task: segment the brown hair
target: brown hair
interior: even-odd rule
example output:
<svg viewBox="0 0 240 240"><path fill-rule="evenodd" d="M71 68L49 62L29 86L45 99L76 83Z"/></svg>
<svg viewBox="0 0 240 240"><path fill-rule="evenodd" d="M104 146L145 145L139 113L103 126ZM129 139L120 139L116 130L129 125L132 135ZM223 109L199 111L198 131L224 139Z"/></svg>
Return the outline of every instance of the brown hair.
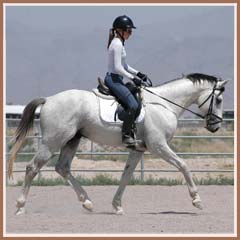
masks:
<svg viewBox="0 0 240 240"><path fill-rule="evenodd" d="M113 39L115 35L114 30L112 27L109 32L109 36L107 48L108 49L111 43L111 42Z"/></svg>

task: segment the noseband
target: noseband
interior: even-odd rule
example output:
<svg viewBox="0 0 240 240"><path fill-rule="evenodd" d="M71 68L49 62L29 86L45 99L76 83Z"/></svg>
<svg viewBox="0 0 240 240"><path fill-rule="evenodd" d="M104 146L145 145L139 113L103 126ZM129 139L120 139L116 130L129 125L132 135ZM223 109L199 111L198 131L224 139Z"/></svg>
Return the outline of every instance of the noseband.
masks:
<svg viewBox="0 0 240 240"><path fill-rule="evenodd" d="M210 102L207 114L203 117L205 118L207 123L207 127L214 125L215 125L222 122L223 120L223 118L218 116L217 115L213 113L213 106L215 94L216 89L217 90L221 91L220 92L217 96L221 95L224 91L225 89L224 87L218 88L215 86L218 84L215 84L212 91L208 97L197 107L201 108L209 99L211 99Z"/></svg>

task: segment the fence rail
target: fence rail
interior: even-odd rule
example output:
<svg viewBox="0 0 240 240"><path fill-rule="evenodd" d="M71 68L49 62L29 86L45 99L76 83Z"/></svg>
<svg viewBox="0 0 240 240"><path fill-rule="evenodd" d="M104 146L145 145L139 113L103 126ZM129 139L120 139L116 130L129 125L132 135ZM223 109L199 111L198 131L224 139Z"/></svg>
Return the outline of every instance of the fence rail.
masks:
<svg viewBox="0 0 240 240"><path fill-rule="evenodd" d="M210 136L206 135L205 137L205 135L201 136L202 135L198 136L187 136L181 135L177 136L177 135L172 138L177 139L234 139L234 137L232 136ZM36 138L40 139L43 137L41 136L27 136L26 139L29 139L27 138L32 139L30 138L36 139L34 138L38 139ZM11 140L12 136L6 136L6 138L10 138Z"/></svg>
<svg viewBox="0 0 240 240"><path fill-rule="evenodd" d="M83 170L79 169L72 169L71 172L119 172L119 173L123 172L123 170L109 169L93 169L89 170L87 169ZM156 172L179 172L178 170L174 169L144 169L144 172L151 172L149 173ZM232 170L228 170L210 169L212 170L207 170L207 172L232 172ZM206 170L204 169L192 169L191 172L196 172L194 173L201 172L206 172ZM54 170L48 169L44 169L40 171L42 172L40 173L47 172L55 172ZM20 170L15 170L14 172L19 173L24 172L26 171ZM137 172L141 173L143 171L139 169L137 169L133 172Z"/></svg>
<svg viewBox="0 0 240 240"><path fill-rule="evenodd" d="M216 140L220 139L229 140L234 140L234 135L220 135L216 136L202 135L198 136L194 135L176 135L173 139L191 139L195 140L200 139L212 139ZM176 154L180 156L217 156L234 157L234 152L177 152ZM106 152L93 151L92 144L91 142L91 151L76 152L76 155L82 155L97 156L108 155L106 156L115 155L119 155L127 156L129 152L120 152L118 151L114 152L110 152L106 151ZM155 172L179 172L175 169L144 169L144 159L142 157L139 170L137 169L134 171L141 173L141 179L144 180L144 173ZM75 169L71 172L123 172L123 170L105 169L91 169L85 170ZM221 173L226 172L235 172L231 169L227 170L219 169L192 169L191 172L217 172ZM180 119L179 122L191 122L198 123L204 121L201 119ZM28 139L38 139L38 145L41 141L42 137L40 133L36 135L32 136L27 136ZM35 152L19 152L18 155L26 156L35 154ZM20 119L6 119L6 125L8 128L8 122L13 122L20 121ZM228 123L234 123L234 119L223 119L223 122ZM50 170L41 170L41 172L53 172L54 169ZM35 124L39 126L39 119L35 119ZM26 171L20 170L13 170L17 173L24 172ZM10 154L6 148L6 154L5 152L6 158ZM5 136L7 141L13 136ZM143 155L152 155L147 152ZM55 155L59 155L59 152L56 152Z"/></svg>
<svg viewBox="0 0 240 240"><path fill-rule="evenodd" d="M182 156L234 156L234 154L232 153L210 153L192 152L176 152L177 155ZM109 155L128 155L128 152L76 152L75 156L76 155ZM31 155L35 155L35 152L25 152L27 153L22 152L17 154L20 155L26 156ZM54 155L58 155L61 153L59 152L55 152ZM151 155L151 153L146 153L143 155ZM11 154L10 153L6 153L7 156Z"/></svg>

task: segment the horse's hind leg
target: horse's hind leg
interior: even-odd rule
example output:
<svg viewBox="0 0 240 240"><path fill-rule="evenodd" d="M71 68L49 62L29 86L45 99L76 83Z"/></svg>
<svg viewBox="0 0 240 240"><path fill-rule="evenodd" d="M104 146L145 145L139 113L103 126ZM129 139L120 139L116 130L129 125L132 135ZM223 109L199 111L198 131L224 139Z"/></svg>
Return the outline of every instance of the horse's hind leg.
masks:
<svg viewBox="0 0 240 240"><path fill-rule="evenodd" d="M47 146L42 144L39 148L38 152L36 154L31 161L26 167L26 169L25 178L23 183L20 197L17 200L16 205L17 209L16 214L17 215L21 214L25 212L25 205L28 193L29 193L30 188L32 181L37 174L38 174L40 169L45 165L52 156L53 155L49 150Z"/></svg>
<svg viewBox="0 0 240 240"><path fill-rule="evenodd" d="M80 202L82 202L84 208L91 211L92 209L92 203L88 196L86 192L78 182L73 176L70 171L71 163L75 153L79 144L80 138L76 136L68 142L61 150L60 156L55 168L56 172L58 172L64 179L68 180L69 184L72 186L75 191Z"/></svg>

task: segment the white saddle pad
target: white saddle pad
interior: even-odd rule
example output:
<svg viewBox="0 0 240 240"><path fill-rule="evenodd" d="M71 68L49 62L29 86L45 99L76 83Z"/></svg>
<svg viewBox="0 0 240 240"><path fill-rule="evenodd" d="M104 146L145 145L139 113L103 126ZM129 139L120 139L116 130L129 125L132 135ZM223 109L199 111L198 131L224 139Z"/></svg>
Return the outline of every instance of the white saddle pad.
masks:
<svg viewBox="0 0 240 240"><path fill-rule="evenodd" d="M118 105L118 102L115 100L110 100L99 98L98 97L99 101L100 113L100 118L104 121L110 123L122 123L122 121L118 119L117 115L116 117L116 122L114 118L115 117L115 113ZM143 107L142 106L141 112L136 121L138 123L142 121L143 121L145 115L145 111Z"/></svg>

